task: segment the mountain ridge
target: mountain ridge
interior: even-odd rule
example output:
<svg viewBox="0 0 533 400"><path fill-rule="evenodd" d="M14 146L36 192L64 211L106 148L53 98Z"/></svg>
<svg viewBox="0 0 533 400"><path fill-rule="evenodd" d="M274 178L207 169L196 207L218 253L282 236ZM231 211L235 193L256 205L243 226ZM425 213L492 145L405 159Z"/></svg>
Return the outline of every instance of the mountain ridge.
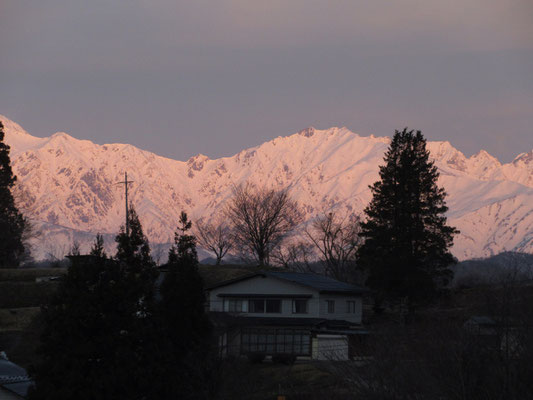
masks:
<svg viewBox="0 0 533 400"><path fill-rule="evenodd" d="M233 185L246 182L278 188L289 187L292 195L302 206L307 221L319 213L334 208L343 213L361 212L371 198L368 186L378 179L378 168L390 141L389 137L361 136L344 127L334 127L323 130L309 127L289 136L281 136L228 157L212 159L200 153L183 162L163 157L128 144L96 144L88 140L77 139L61 131L46 138L33 137L16 123L0 116L6 127L6 141L12 148L12 163L19 180L16 190L18 205L38 225L42 234L35 248L45 248L51 243L69 243L81 234L85 247L88 233L116 233L123 220L123 192L117 182L121 181L125 170L135 182L130 192L148 237L155 243L169 242L182 209L188 212L193 219L209 219L219 215L226 201L230 198ZM453 253L460 259L489 256L502 251L533 252L533 151L519 154L511 163L503 164L483 149L468 158L448 141L428 142L428 148L441 174L439 182L448 192L449 222L463 232L456 238Z"/></svg>

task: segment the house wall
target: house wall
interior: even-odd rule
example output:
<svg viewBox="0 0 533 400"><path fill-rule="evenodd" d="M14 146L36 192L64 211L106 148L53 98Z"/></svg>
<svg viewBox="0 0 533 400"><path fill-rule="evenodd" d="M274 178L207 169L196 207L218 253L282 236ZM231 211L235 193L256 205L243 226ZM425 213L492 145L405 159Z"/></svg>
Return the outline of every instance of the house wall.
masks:
<svg viewBox="0 0 533 400"><path fill-rule="evenodd" d="M224 311L224 301L225 297L218 297L219 294L243 294L266 295L279 295L282 299L282 306L281 313L249 313L246 307L241 315L253 317L262 316L301 318L319 318L339 320L344 320L358 324L362 323L362 296L330 295L320 294L317 290L272 277L265 277L257 276L252 278L211 290L209 294L209 311ZM308 299L308 314L292 314L292 298L282 298L286 295L297 295L311 295L312 297ZM327 312L327 300L335 300L335 312L331 314ZM355 313L347 313L347 301L355 301Z"/></svg>
<svg viewBox="0 0 533 400"><path fill-rule="evenodd" d="M294 318L316 318L319 314L319 298L318 291L299 285L276 278L256 276L252 278L229 285L211 290L209 294L209 307L210 311L224 311L223 304L224 297L218 297L219 294L243 294L266 295L279 295L282 299L281 313L255 313L243 312L242 315L254 317L261 316L289 317ZM282 298L286 295L311 295L312 297L307 299L308 303L308 314L292 314L292 298Z"/></svg>
<svg viewBox="0 0 533 400"><path fill-rule="evenodd" d="M312 347L312 358L319 360L328 360L332 361L345 360L349 360L349 354L348 337L344 335L339 335L321 334L313 338Z"/></svg>
<svg viewBox="0 0 533 400"><path fill-rule="evenodd" d="M362 296L347 296L337 295L321 294L319 298L319 317L322 318L329 319L344 320L358 324L362 322ZM347 313L347 301L355 301L355 313ZM327 300L335 300L335 312L331 314L328 311Z"/></svg>

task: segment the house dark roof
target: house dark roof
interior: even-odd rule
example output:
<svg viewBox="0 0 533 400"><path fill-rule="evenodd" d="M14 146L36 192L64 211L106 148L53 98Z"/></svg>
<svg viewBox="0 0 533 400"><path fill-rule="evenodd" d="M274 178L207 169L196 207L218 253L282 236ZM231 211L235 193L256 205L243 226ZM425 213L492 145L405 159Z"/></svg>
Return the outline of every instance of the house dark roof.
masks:
<svg viewBox="0 0 533 400"><path fill-rule="evenodd" d="M358 294L366 292L367 290L361 287L346 283L321 275L309 273L285 272L267 272L266 274L274 277L316 289L320 291L320 293L337 293Z"/></svg>
<svg viewBox="0 0 533 400"><path fill-rule="evenodd" d="M299 327L309 329L318 329L322 328L326 329L330 328L341 329L359 328L362 325L343 320L333 320L322 318L310 318L272 317L255 317L235 315L225 312L213 311L208 313L215 327L225 327L229 326L234 327Z"/></svg>
<svg viewBox="0 0 533 400"><path fill-rule="evenodd" d="M321 293L330 294L359 294L366 293L368 290L362 287L346 283L321 275L310 273L286 272L268 271L264 271L243 276L236 279L225 281L208 288L213 289L229 285L258 276L267 277L271 277L287 281L317 290Z"/></svg>

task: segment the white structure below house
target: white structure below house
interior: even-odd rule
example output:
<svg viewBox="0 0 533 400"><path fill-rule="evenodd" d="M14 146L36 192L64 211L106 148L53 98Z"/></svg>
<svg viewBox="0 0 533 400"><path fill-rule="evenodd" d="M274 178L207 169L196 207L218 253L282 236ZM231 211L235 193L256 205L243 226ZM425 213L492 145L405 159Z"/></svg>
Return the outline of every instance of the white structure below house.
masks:
<svg viewBox="0 0 533 400"><path fill-rule="evenodd" d="M256 353L271 356L281 354L316 359L348 359L358 356L357 348L366 332L362 327L362 297L366 289L345 283L323 276L309 273L269 272L256 273L215 285L208 289L208 305L211 317L218 330L218 341L220 350L223 355L238 355Z"/></svg>

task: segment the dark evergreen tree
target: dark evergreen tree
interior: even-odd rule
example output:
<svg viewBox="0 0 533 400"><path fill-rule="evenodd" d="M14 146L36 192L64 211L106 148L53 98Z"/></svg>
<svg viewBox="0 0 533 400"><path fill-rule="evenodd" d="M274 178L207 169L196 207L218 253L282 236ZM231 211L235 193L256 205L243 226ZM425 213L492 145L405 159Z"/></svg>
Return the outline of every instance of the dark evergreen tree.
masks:
<svg viewBox="0 0 533 400"><path fill-rule="evenodd" d="M68 255L71 256L77 256L81 255L80 244L77 240L74 240Z"/></svg>
<svg viewBox="0 0 533 400"><path fill-rule="evenodd" d="M117 252L115 258L119 261L125 263L131 271L137 272L141 272L145 269L154 267L155 263L151 256L151 252L148 240L144 234L140 221L134 208L131 204L128 210L129 233L127 233L124 226L121 227L120 232L115 239L117 243Z"/></svg>
<svg viewBox="0 0 533 400"><path fill-rule="evenodd" d="M103 239L99 234L89 256L71 256L72 263L67 274L51 304L43 309L46 322L46 328L42 340L41 352L43 361L35 370L36 387L31 395L31 399L155 399L176 398L180 396L175 391L172 397L168 397L166 380L170 378L167 368L172 360L168 356L173 351L169 341L165 340L166 332L159 316L154 294L156 272L150 254L150 249L135 211L131 208L129 214L129 235L122 229L116 240L118 244L116 259L108 259L103 255Z"/></svg>
<svg viewBox="0 0 533 400"><path fill-rule="evenodd" d="M12 171L9 154L11 147L4 142L4 127L0 120L0 267L9 267L18 266L20 262L25 256L25 249L23 239L23 235L28 226L27 222L17 208L11 191L15 185L16 177Z"/></svg>
<svg viewBox="0 0 533 400"><path fill-rule="evenodd" d="M153 350L158 349L152 316L145 305L143 314L139 312L139 292L131 289L140 287L132 282L133 275L126 273L120 262L95 256L73 256L71 265L51 303L43 308L45 320L45 329L41 339L40 353L42 361L37 365L32 374L36 383L35 388L30 394L30 399L84 400L101 399L140 399L159 398L152 395L152 383L157 380L158 365L154 360Z"/></svg>
<svg viewBox="0 0 533 400"><path fill-rule="evenodd" d="M198 260L196 248L196 237L187 233L192 228L192 222L188 218L187 214L182 211L180 215L179 224L177 230L174 235L174 244L169 251L169 255L168 260L169 264L183 263L198 264Z"/></svg>
<svg viewBox="0 0 533 400"><path fill-rule="evenodd" d="M169 383L169 390L180 393L180 399L203 399L210 398L212 387L212 378L211 374L213 365L211 335L211 326L205 311L205 298L203 281L198 270L198 259L196 249L196 238L188 233L192 225L188 218L186 213L182 212L179 221L179 226L175 234L175 243L169 252L168 270L161 285L161 313L168 339L172 349L169 372L178 378Z"/></svg>
<svg viewBox="0 0 533 400"><path fill-rule="evenodd" d="M402 132L396 131L379 172L381 179L371 186L373 198L365 211L367 218L362 224L361 234L365 241L358 251L358 265L368 272L367 286L375 290L378 298L399 299L407 299L409 304L431 299L440 285L445 284L453 276L449 266L456 261L449 250L453 242L453 237L458 231L446 224L445 213L448 209L445 203L446 194L443 188L438 188L437 181L439 174L433 162L429 160L429 152L426 148L426 141L420 131L415 132L406 128Z"/></svg>
<svg viewBox="0 0 533 400"><path fill-rule="evenodd" d="M99 232L96 236L95 241L92 246L89 254L93 256L104 258L108 258L104 248L104 241L103 237Z"/></svg>
<svg viewBox="0 0 533 400"><path fill-rule="evenodd" d="M151 256L151 252L148 240L144 234L140 221L134 208L131 204L128 210L128 219L129 231L128 233L123 225L115 239L117 243L117 251L115 259L121 266L124 276L124 280L128 282L128 287L133 296L137 296L137 315L151 315L155 306L154 287L157 276L157 272L155 268L155 263Z"/></svg>

